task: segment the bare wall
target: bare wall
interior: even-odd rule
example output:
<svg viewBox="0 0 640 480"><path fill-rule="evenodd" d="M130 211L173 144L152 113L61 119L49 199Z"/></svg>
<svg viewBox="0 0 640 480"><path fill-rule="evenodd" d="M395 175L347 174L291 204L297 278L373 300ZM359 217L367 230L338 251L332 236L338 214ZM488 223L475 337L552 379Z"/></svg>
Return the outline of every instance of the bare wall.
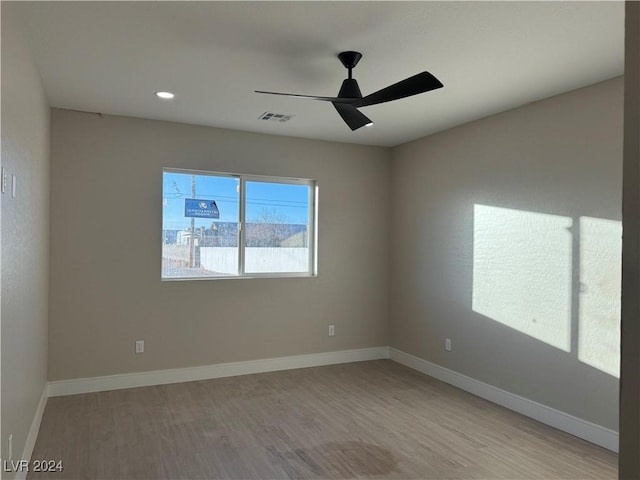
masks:
<svg viewBox="0 0 640 480"><path fill-rule="evenodd" d="M49 109L38 74L19 28L19 21L10 3L2 2L2 40L2 104L1 108L2 164L9 174L9 190L1 197L1 256L1 306L2 398L1 403L2 428L1 439L3 460L8 459L8 436L13 433L13 461L21 458L32 422L47 380L47 331L49 236ZM12 198L10 193L11 173L17 176L16 198Z"/></svg>
<svg viewBox="0 0 640 480"><path fill-rule="evenodd" d="M609 245L620 241L622 158L623 79L617 78L465 125L392 149L392 207L390 336L391 346L497 387L611 429L618 429L618 378L597 363L608 359L598 349L616 326L616 301L607 303L600 300L619 287L619 274L615 269L599 274L600 261L616 266L616 248ZM453 351L445 352L444 338L453 339ZM584 263L593 250L611 258L597 257ZM620 344L615 335L607 340L615 347ZM608 324L595 326L601 315Z"/></svg>
<svg viewBox="0 0 640 480"><path fill-rule="evenodd" d="M624 156L623 215L625 228L623 242L622 338L622 353L620 403L620 436L619 479L640 479L640 404L638 400L640 396L640 220L640 47L640 2L627 2L625 8L625 57Z"/></svg>
<svg viewBox="0 0 640 480"><path fill-rule="evenodd" d="M348 349L388 345L388 193L390 150L386 149L244 133L213 128L52 109L52 197L49 380L55 380L164 369ZM162 185L162 167L168 167L316 179L319 186L319 275L315 278L248 279L160 282ZM145 354L134 354L134 340L145 339ZM327 337L327 325L336 324L336 337Z"/></svg>

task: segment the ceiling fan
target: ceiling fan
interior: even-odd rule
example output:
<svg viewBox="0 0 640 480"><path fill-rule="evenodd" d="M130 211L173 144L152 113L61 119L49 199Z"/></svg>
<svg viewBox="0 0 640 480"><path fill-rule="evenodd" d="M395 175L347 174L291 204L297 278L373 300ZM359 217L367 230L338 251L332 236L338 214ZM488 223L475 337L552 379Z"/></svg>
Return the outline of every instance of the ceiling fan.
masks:
<svg viewBox="0 0 640 480"><path fill-rule="evenodd" d="M363 97L360 90L356 79L352 78L352 70L358 63L362 57L361 53L353 51L346 51L338 54L339 59L348 71L348 78L344 80L337 97L328 97L261 91L255 91L255 93L278 95L331 102L346 124L354 131L364 126L369 126L374 123L357 109L359 108L387 102L404 98L443 87L442 83L430 73L425 71Z"/></svg>

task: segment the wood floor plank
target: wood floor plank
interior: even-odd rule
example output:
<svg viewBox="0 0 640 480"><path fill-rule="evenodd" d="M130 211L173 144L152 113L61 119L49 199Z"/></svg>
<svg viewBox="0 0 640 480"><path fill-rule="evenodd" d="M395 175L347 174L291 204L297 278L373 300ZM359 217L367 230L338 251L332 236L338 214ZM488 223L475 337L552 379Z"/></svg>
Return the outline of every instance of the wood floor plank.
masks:
<svg viewBox="0 0 640 480"><path fill-rule="evenodd" d="M49 398L32 458L63 461L65 471L47 474L30 473L28 479L246 479L350 479L373 478L408 479L616 479L618 455L539 423L388 360L381 360L142 388Z"/></svg>

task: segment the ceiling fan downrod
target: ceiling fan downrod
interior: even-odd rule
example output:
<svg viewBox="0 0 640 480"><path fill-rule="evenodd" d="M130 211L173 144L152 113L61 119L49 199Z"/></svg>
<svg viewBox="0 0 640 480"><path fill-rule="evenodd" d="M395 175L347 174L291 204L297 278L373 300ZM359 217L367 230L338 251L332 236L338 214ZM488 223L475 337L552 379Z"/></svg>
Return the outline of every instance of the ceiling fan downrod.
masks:
<svg viewBox="0 0 640 480"><path fill-rule="evenodd" d="M352 70L358 63L362 57L361 52L351 51L346 51L338 54L338 58L339 58L344 67L348 69L348 78L344 80L337 97L344 98L362 99L362 95L357 82L352 76Z"/></svg>

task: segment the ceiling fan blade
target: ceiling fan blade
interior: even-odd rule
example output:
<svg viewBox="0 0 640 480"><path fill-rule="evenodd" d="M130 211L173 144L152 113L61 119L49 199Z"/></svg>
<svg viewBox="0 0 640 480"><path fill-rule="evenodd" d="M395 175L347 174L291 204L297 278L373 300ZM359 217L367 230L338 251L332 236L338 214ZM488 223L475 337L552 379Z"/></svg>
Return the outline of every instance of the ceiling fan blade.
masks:
<svg viewBox="0 0 640 480"><path fill-rule="evenodd" d="M408 78L364 97L352 103L356 107L361 107L373 105L404 98L436 89L443 87L443 85L436 77L425 71Z"/></svg>
<svg viewBox="0 0 640 480"><path fill-rule="evenodd" d="M323 101L327 101L335 103L352 103L360 99L355 98L350 98L330 97L316 96L296 94L284 93L264 91L254 91L256 93L285 96Z"/></svg>
<svg viewBox="0 0 640 480"><path fill-rule="evenodd" d="M350 104L340 103L332 103L342 118L352 131L354 131L364 126L373 124L373 122L362 113Z"/></svg>

